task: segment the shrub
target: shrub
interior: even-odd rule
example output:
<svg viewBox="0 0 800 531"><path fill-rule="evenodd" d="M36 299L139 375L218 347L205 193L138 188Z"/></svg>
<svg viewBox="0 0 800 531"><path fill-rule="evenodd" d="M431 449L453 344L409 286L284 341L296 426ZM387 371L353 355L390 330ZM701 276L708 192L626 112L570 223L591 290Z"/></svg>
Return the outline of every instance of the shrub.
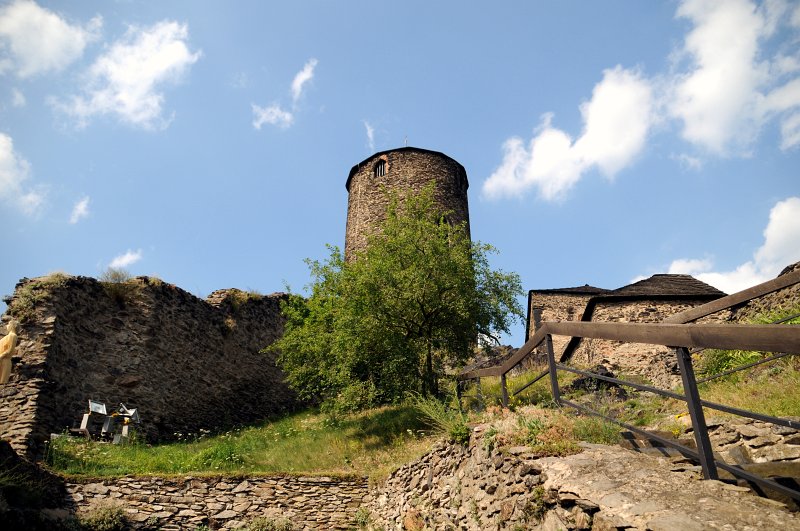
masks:
<svg viewBox="0 0 800 531"><path fill-rule="evenodd" d="M132 276L126 270L119 268L112 268L110 267L102 273L99 280L107 294L121 307L131 300L136 290L137 286L131 282Z"/></svg>

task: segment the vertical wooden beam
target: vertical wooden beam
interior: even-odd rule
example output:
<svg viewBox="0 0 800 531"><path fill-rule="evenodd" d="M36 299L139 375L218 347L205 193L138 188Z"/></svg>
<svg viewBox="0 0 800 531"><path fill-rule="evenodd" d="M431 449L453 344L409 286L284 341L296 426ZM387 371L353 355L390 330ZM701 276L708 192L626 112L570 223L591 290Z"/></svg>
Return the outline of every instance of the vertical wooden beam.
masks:
<svg viewBox="0 0 800 531"><path fill-rule="evenodd" d="M480 412L484 407L484 402L480 376L476 380L476 390L477 404L477 408Z"/></svg>
<svg viewBox="0 0 800 531"><path fill-rule="evenodd" d="M504 372L500 377L501 390L502 396L502 406L507 408L509 403L509 398L507 386L506 375Z"/></svg>
<svg viewBox="0 0 800 531"><path fill-rule="evenodd" d="M714 461L713 450L710 441L692 363L691 356L687 349L682 346L675 349L677 356L689 412L691 418L694 434L702 469L705 479L718 479L718 472Z"/></svg>
<svg viewBox="0 0 800 531"><path fill-rule="evenodd" d="M552 336L548 333L545 340L547 352L551 386L552 394L554 402L558 405L561 405L560 392L557 377L557 371L552 340Z"/></svg>

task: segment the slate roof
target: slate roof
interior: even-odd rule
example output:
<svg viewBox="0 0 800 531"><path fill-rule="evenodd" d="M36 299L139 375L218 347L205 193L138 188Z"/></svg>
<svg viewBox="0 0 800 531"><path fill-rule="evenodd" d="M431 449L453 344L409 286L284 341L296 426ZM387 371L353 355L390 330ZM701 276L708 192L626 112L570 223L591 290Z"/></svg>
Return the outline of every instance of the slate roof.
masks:
<svg viewBox="0 0 800 531"><path fill-rule="evenodd" d="M716 296L720 297L727 294L689 275L683 274L656 274L647 279L636 282L612 291L606 294L613 296L667 295L692 297L693 296Z"/></svg>
<svg viewBox="0 0 800 531"><path fill-rule="evenodd" d="M598 295L603 294L610 293L610 290L592 286L586 284L582 286L563 288L551 289L529 290L532 292L553 294L557 293L580 294Z"/></svg>

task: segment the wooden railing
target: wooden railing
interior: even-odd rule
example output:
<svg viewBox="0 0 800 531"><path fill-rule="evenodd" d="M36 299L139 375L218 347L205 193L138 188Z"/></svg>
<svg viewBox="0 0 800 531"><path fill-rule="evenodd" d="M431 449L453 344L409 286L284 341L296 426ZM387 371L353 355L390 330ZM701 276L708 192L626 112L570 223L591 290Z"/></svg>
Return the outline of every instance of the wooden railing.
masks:
<svg viewBox="0 0 800 531"><path fill-rule="evenodd" d="M544 322L517 352L498 366L465 371L457 378L462 382L475 379L479 382L482 377L500 377L503 406L508 406L509 396L506 375L544 343L547 352L548 369L512 393L518 394L537 381L549 375L552 396L556 404L569 406L593 415L605 417L601 414L561 397L557 376L559 370L566 371L630 387L687 402L697 447L696 451L678 443L613 419L607 418L631 431L673 447L682 453L699 461L706 479L718 479L718 467L736 476L776 491L800 501L800 493L776 482L756 476L740 468L715 459L709 438L703 407L800 430L800 422L769 416L700 399L690 349L734 349L781 353L765 361L773 361L779 357L800 354L800 325L688 324L693 321L800 282L800 269L759 285L674 315L660 323L578 322ZM564 353L557 361L553 348L552 335L663 345L675 349L683 385L683 394L605 376L574 368L565 364Z"/></svg>

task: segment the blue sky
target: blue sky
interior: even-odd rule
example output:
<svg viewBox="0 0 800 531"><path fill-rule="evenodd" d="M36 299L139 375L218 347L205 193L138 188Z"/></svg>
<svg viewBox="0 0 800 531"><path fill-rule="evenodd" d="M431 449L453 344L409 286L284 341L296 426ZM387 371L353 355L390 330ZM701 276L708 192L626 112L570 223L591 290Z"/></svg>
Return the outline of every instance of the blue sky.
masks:
<svg viewBox="0 0 800 531"><path fill-rule="evenodd" d="M494 267L520 273L526 290L590 284L612 289L657 272L690 273L730 293L774 276L786 265L800 259L800 5L795 2L704 1L514 2L227 2L0 1L0 226L3 230L0 291L10 295L18 279L59 271L96 277L112 264L138 275L155 275L202 297L227 286L262 291L301 290L309 276L302 259L326 257L325 243L343 245L347 197L344 187L349 168L374 152L408 145L445 152L463 164L468 172L472 236L498 248ZM520 344L525 330L520 324L506 342Z"/></svg>

